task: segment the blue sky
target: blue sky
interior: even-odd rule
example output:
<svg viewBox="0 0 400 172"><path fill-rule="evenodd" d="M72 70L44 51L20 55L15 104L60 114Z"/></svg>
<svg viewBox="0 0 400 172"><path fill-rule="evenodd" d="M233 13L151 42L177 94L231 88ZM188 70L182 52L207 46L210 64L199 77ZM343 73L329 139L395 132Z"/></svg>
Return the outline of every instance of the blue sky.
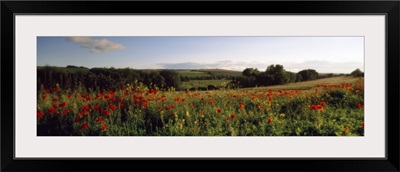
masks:
<svg viewBox="0 0 400 172"><path fill-rule="evenodd" d="M349 73L359 67L364 72L364 37L358 37L203 37L186 36L162 37L134 37L129 36L125 37L37 37L37 65L63 66L72 65L90 67L106 67L142 69L225 69L241 71L248 67L257 68L263 72L270 64L282 64L287 71L297 72L304 69L314 69L321 73Z"/></svg>

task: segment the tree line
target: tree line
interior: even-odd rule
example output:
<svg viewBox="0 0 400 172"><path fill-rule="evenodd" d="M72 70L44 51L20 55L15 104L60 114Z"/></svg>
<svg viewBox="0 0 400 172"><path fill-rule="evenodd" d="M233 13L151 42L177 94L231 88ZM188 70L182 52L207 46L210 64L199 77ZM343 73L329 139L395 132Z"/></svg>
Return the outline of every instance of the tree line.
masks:
<svg viewBox="0 0 400 172"><path fill-rule="evenodd" d="M204 76L187 78L179 75L179 73L173 70L138 70L127 68L120 69L112 68L91 68L91 69L81 66L79 67L70 65L65 68L48 66L37 68L37 88L51 88L58 87L68 89L86 88L87 89L97 89L104 90L111 89L115 90L127 84L138 83L142 83L150 88L168 89L172 87L179 91L182 82L191 80L214 79L222 79L231 80L227 87L245 88L248 87L262 86L279 85L289 83L313 80L323 78L337 76L333 74L321 75L314 69L308 69L302 70L296 73L288 71L286 71L282 65L277 64L268 66L265 71L260 71L256 68L247 68L242 72L242 76L226 76L222 75L216 76ZM364 73L357 69L349 74L355 77L363 77ZM206 89L218 89L220 88L210 85Z"/></svg>
<svg viewBox="0 0 400 172"><path fill-rule="evenodd" d="M68 66L65 68L46 66L37 69L37 87L39 90L42 86L45 88L51 88L58 87L68 89L86 88L87 89L97 89L106 90L111 89L115 90L127 84L138 83L140 82L149 87L152 88L158 87L162 89L167 89L172 87L179 88L181 79L177 72L170 70L150 70L146 71L142 70L136 70L128 68L121 69L111 68L93 68L89 69L84 67Z"/></svg>

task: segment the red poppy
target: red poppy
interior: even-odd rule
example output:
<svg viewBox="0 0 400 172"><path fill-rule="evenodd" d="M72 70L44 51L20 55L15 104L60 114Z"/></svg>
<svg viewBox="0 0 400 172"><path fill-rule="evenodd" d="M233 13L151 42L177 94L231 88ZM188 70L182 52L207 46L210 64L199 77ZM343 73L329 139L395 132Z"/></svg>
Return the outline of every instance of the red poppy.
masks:
<svg viewBox="0 0 400 172"><path fill-rule="evenodd" d="M102 126L102 131L106 131L107 130L107 126L108 125L104 124Z"/></svg>
<svg viewBox="0 0 400 172"><path fill-rule="evenodd" d="M358 108L360 108L362 106L361 103L357 103L356 106Z"/></svg>
<svg viewBox="0 0 400 172"><path fill-rule="evenodd" d="M231 118L234 119L236 118L236 115L235 114L231 114Z"/></svg>
<svg viewBox="0 0 400 172"><path fill-rule="evenodd" d="M84 123L81 127L83 129L88 129L88 124Z"/></svg>
<svg viewBox="0 0 400 172"><path fill-rule="evenodd" d="M180 100L179 96L178 98L177 96L175 99L176 102L179 102Z"/></svg>
<svg viewBox="0 0 400 172"><path fill-rule="evenodd" d="M125 93L125 96L128 96L129 94L129 92L127 90Z"/></svg>
<svg viewBox="0 0 400 172"><path fill-rule="evenodd" d="M43 118L43 114L39 111L37 111L37 117L39 118Z"/></svg>
<svg viewBox="0 0 400 172"><path fill-rule="evenodd" d="M176 106L175 105L171 105L171 108L176 108Z"/></svg>
<svg viewBox="0 0 400 172"><path fill-rule="evenodd" d="M186 101L185 98L182 98L182 103L184 103Z"/></svg>
<svg viewBox="0 0 400 172"><path fill-rule="evenodd" d="M345 127L344 129L346 132L349 131L349 127Z"/></svg>
<svg viewBox="0 0 400 172"><path fill-rule="evenodd" d="M189 107L194 108L194 105L192 104L189 105L191 106Z"/></svg>
<svg viewBox="0 0 400 172"><path fill-rule="evenodd" d="M110 108L114 111L116 110L116 106L114 104L110 104L109 107Z"/></svg>
<svg viewBox="0 0 400 172"><path fill-rule="evenodd" d="M66 102L64 102L58 105L61 107L65 107L67 103Z"/></svg>
<svg viewBox="0 0 400 172"><path fill-rule="evenodd" d="M119 106L120 108L124 108L124 104L122 103L120 103Z"/></svg>
<svg viewBox="0 0 400 172"><path fill-rule="evenodd" d="M57 93L58 91L59 93L59 87L58 89L57 87L52 90Z"/></svg>
<svg viewBox="0 0 400 172"><path fill-rule="evenodd" d="M53 101L56 102L58 101L58 98L53 98Z"/></svg>
<svg viewBox="0 0 400 172"><path fill-rule="evenodd" d="M69 111L66 109L64 111L63 109L63 114L66 115L67 115Z"/></svg>
<svg viewBox="0 0 400 172"><path fill-rule="evenodd" d="M205 113L201 110L199 110L199 113L202 115Z"/></svg>
<svg viewBox="0 0 400 172"><path fill-rule="evenodd" d="M217 109L216 112L218 113L222 113L222 110L221 109Z"/></svg>
<svg viewBox="0 0 400 172"><path fill-rule="evenodd" d="M214 101L211 100L210 103L212 105L216 104L214 102Z"/></svg>
<svg viewBox="0 0 400 172"><path fill-rule="evenodd" d="M86 114L85 113L85 111L83 110L79 110L79 114L82 115Z"/></svg>
<svg viewBox="0 0 400 172"><path fill-rule="evenodd" d="M97 122L102 123L103 122L103 118L101 117L99 117L97 121Z"/></svg>
<svg viewBox="0 0 400 172"><path fill-rule="evenodd" d="M135 99L134 104L136 105L140 103L140 100L139 99Z"/></svg>
<svg viewBox="0 0 400 172"><path fill-rule="evenodd" d="M43 100L47 98L47 95L45 95L43 96L42 97Z"/></svg>
<svg viewBox="0 0 400 172"><path fill-rule="evenodd" d="M93 107L95 108L94 109L98 111L101 111L101 107L97 105Z"/></svg>
<svg viewBox="0 0 400 172"><path fill-rule="evenodd" d="M165 110L169 111L171 108L167 106L166 108L165 106Z"/></svg>
<svg viewBox="0 0 400 172"><path fill-rule="evenodd" d="M85 105L83 108L83 110L88 111L90 109L89 105Z"/></svg>
<svg viewBox="0 0 400 172"><path fill-rule="evenodd" d="M272 118L268 118L268 123L272 123L273 122Z"/></svg>
<svg viewBox="0 0 400 172"><path fill-rule="evenodd" d="M82 118L79 116L78 115L75 119L75 122L80 122Z"/></svg>
<svg viewBox="0 0 400 172"><path fill-rule="evenodd" d="M103 112L103 114L107 115L108 117L110 114L110 113L106 108Z"/></svg>
<svg viewBox="0 0 400 172"><path fill-rule="evenodd" d="M361 126L364 127L364 122L362 122Z"/></svg>
<svg viewBox="0 0 400 172"><path fill-rule="evenodd" d="M44 91L45 93L49 93L51 91L49 89L45 89Z"/></svg>
<svg viewBox="0 0 400 172"><path fill-rule="evenodd" d="M54 105L51 107L56 108L59 106L57 104L52 104Z"/></svg>
<svg viewBox="0 0 400 172"><path fill-rule="evenodd" d="M142 103L142 108L147 108L147 103L145 102Z"/></svg>
<svg viewBox="0 0 400 172"><path fill-rule="evenodd" d="M48 111L50 113L55 113L57 111L52 107L50 107Z"/></svg>

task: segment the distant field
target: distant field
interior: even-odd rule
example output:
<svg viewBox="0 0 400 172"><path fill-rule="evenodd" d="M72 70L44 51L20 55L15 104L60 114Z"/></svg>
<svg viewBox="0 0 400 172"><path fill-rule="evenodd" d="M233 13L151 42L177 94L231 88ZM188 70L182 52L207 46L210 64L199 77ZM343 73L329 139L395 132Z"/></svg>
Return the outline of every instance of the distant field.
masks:
<svg viewBox="0 0 400 172"><path fill-rule="evenodd" d="M228 82L229 84L230 80L193 80L186 82L182 82L181 88L184 90L189 89L193 87L197 88L200 87L207 87L209 85L213 85L217 87L218 86L225 86Z"/></svg>
<svg viewBox="0 0 400 172"><path fill-rule="evenodd" d="M296 90L294 89L303 90L308 90L312 89L318 85L319 84L329 84L337 85L343 83L353 83L358 81L363 83L363 78L357 78L350 76L339 76L341 77L336 77L320 79L315 80L311 81L307 81L303 82L292 83L281 85L270 86L264 87L259 87L255 89L270 89L274 90L278 89L287 90ZM252 88L247 88L250 89L254 89Z"/></svg>
<svg viewBox="0 0 400 172"><path fill-rule="evenodd" d="M211 76L241 76L242 74L242 72L238 71L225 70L221 69L201 69L197 70L177 70L177 71L181 76L194 77Z"/></svg>
<svg viewBox="0 0 400 172"><path fill-rule="evenodd" d="M182 76L187 77L185 76L190 77L197 77L208 76L212 76L206 72L201 71L187 70L178 70L177 72Z"/></svg>
<svg viewBox="0 0 400 172"><path fill-rule="evenodd" d="M213 75L218 76L224 75L227 76L242 76L242 72L238 71L229 70L219 69L201 69L197 71L208 72Z"/></svg>

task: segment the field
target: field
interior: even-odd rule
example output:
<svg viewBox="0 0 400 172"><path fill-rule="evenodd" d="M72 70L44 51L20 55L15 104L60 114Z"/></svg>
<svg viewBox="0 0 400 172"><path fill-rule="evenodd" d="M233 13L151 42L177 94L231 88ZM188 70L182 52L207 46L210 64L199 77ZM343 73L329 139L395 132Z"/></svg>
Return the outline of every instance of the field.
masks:
<svg viewBox="0 0 400 172"><path fill-rule="evenodd" d="M242 72L238 71L227 70L219 69L200 69L196 70L177 70L177 71L181 76L186 77L184 76L191 77L195 77L212 76L242 76Z"/></svg>
<svg viewBox="0 0 400 172"><path fill-rule="evenodd" d="M191 80L186 82L182 82L181 88L182 90L186 90L192 88L197 88L201 87L206 88L210 85L212 85L216 87L219 86L225 87L230 81L231 80L227 80L221 79L223 80Z"/></svg>
<svg viewBox="0 0 400 172"><path fill-rule="evenodd" d="M133 83L116 90L107 90L100 92L88 91L82 88L74 90L63 90L57 87L40 89L37 94L37 135L90 136L364 136L364 87L362 79L350 77L336 77L332 78L267 87L239 89L226 89L215 91L161 91L157 89L150 89L139 83Z"/></svg>

